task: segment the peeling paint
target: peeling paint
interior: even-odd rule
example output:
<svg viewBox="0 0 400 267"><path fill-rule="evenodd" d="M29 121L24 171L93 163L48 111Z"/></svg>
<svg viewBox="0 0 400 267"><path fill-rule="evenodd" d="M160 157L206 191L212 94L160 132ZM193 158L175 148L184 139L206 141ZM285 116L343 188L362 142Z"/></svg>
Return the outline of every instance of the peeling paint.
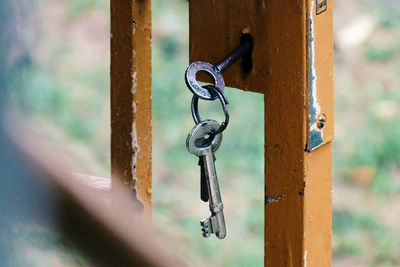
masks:
<svg viewBox="0 0 400 267"><path fill-rule="evenodd" d="M131 172L132 170L132 187L133 199L134 207L135 211L141 212L143 204L141 203L137 188L137 171L136 169L138 156L140 149L137 136L136 124L136 120L134 119L132 123L131 139L132 141L131 148L132 146ZM134 94L136 93L137 81L137 72L135 71L133 72L132 73L132 85L131 89L132 97L132 109L133 117L135 117L136 113L136 103L134 99Z"/></svg>
<svg viewBox="0 0 400 267"><path fill-rule="evenodd" d="M134 95L136 93L137 81L137 73L138 72L134 71L132 73L132 80L131 93Z"/></svg>
<svg viewBox="0 0 400 267"><path fill-rule="evenodd" d="M317 93L317 77L315 65L315 44L313 19L313 15L314 1L311 1L311 10L309 14L309 70L309 80L310 102L310 112L309 116L314 115L312 119L310 117L310 127L312 120L316 120L315 116L321 112L321 108L318 102Z"/></svg>
<svg viewBox="0 0 400 267"><path fill-rule="evenodd" d="M265 204L269 203L278 202L281 200L282 196L282 195L277 196L279 197L275 197L265 196Z"/></svg>
<svg viewBox="0 0 400 267"><path fill-rule="evenodd" d="M304 267L308 266L307 265L307 250L305 250L304 255Z"/></svg>
<svg viewBox="0 0 400 267"><path fill-rule="evenodd" d="M111 170L113 174L117 174L115 179L121 179L131 191L134 210L141 212L145 206L146 215L151 214L151 197L146 189L151 187L151 97L151 43L148 37L151 30L151 1L123 1L111 2L111 31L113 35L111 49L111 119L112 123L111 150ZM130 25L119 23L121 21L131 21Z"/></svg>
<svg viewBox="0 0 400 267"><path fill-rule="evenodd" d="M321 113L321 109L320 105L318 101L317 88L317 75L315 65L315 44L313 19L314 1L311 1L311 9L309 13L309 138L308 151L312 151L323 143L323 131L317 127L317 116Z"/></svg>
<svg viewBox="0 0 400 267"><path fill-rule="evenodd" d="M136 121L137 119L133 119L132 126L131 136L132 144L131 143L132 151L131 165L132 177L132 185L131 183L132 191L132 198L135 212L142 213L144 208L143 204L140 197L138 188L137 165L137 161L140 156L140 148L137 136ZM133 70L132 75L132 85L131 89L132 97L132 112L133 118L136 117L137 106L135 101L135 97L137 85L137 72Z"/></svg>
<svg viewBox="0 0 400 267"><path fill-rule="evenodd" d="M132 111L135 116L136 113L136 102L134 101L132 101Z"/></svg>
<svg viewBox="0 0 400 267"><path fill-rule="evenodd" d="M131 161L132 181L132 198L135 212L142 213L143 211L143 205L140 197L138 193L137 185L138 183L137 170L136 165L137 167L137 161L140 150L139 143L138 144L136 125L136 121L134 120L132 124L132 130L131 134L132 142L132 157ZM132 105L136 107L134 100Z"/></svg>
<svg viewBox="0 0 400 267"><path fill-rule="evenodd" d="M131 168L133 180L133 185L134 189L136 189L137 183L137 174L136 172L137 158L139 151L139 146L137 136L136 124L136 120L134 119L132 123L131 139L132 141L131 148L132 146L132 151ZM135 71L133 72L132 73L132 85L131 89L132 97L132 108L133 118L135 118L136 112L136 103L134 99L134 96L136 92L137 82L137 72Z"/></svg>
<svg viewBox="0 0 400 267"><path fill-rule="evenodd" d="M131 165L132 175L134 182L135 187L137 178L136 169L137 157L140 150L139 144L138 143L136 127L136 121L133 121L132 126L131 139L132 137L132 156Z"/></svg>

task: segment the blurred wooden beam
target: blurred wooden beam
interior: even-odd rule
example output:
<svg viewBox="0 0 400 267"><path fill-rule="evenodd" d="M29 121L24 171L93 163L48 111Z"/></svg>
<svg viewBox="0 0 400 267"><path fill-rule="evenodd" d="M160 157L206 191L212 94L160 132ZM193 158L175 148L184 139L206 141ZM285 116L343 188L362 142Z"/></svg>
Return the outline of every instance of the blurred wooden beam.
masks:
<svg viewBox="0 0 400 267"><path fill-rule="evenodd" d="M2 169L2 175L6 169L5 184L8 188L2 192L8 203L1 203L9 206L2 215L5 220L0 226L4 226L6 222L19 223L30 225L37 223L43 227L57 231L72 245L89 258L91 264L97 266L185 266L179 260L171 240L161 240L154 235L150 225L136 215L132 204L131 191L117 179L113 182L113 190L109 186L109 179L101 177L72 173L63 160L63 151L55 149L58 145L49 143L50 138L40 136L30 130L26 125L16 123L16 119L7 120L7 132L3 131L0 124L0 144L4 144L3 149L8 153L0 153L1 166L9 166ZM15 248L13 243L6 239L5 245ZM9 213L16 214L13 218ZM164 246L167 242L171 246ZM13 231L11 225L9 232Z"/></svg>
<svg viewBox="0 0 400 267"><path fill-rule="evenodd" d="M138 200L137 206L140 213L144 204L144 212L148 218L151 213L151 204L152 182L151 178L152 156L151 112L152 108L151 101L152 94L151 85L151 35L152 31L151 14L151 0L111 0L111 7L111 160L112 180L119 179L133 190L133 198Z"/></svg>
<svg viewBox="0 0 400 267"><path fill-rule="evenodd" d="M235 63L224 75L226 85L265 94L265 266L331 266L331 196L333 120L333 35L332 17L333 5L332 0L306 0L292 1L270 0L247 1L237 0L190 0L190 62L200 60L216 63L238 44L242 34L247 33L251 34L254 43L252 55L253 68L249 74L242 74L239 63ZM320 128L318 118L324 114L324 126ZM315 144L314 136L319 143Z"/></svg>

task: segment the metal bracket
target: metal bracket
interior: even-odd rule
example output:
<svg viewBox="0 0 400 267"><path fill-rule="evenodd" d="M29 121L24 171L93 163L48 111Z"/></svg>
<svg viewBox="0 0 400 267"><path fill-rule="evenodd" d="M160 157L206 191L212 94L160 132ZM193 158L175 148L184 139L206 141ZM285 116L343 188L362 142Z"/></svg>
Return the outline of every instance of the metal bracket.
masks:
<svg viewBox="0 0 400 267"><path fill-rule="evenodd" d="M328 121L333 119L332 110L329 99L332 95L328 92L332 89L325 83L321 82L321 80L330 80L332 78L327 71L330 66L324 62L325 58L321 56L325 53L323 42L323 33L319 28L315 28L314 21L321 18L317 15L324 11L320 8L326 7L326 1L316 0L315 3L316 15L313 11L314 7L314 1L311 1L311 9L309 13L309 32L308 49L309 53L308 68L308 76L309 98L308 112L309 116L308 121L308 140L305 151L310 152L333 140L333 124Z"/></svg>

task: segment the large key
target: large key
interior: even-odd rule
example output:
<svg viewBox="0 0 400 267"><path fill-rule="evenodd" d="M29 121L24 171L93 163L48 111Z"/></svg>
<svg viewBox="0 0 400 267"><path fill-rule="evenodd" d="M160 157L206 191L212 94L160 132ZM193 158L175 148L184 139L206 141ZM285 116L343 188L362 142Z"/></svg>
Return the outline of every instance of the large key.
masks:
<svg viewBox="0 0 400 267"><path fill-rule="evenodd" d="M217 131L220 126L219 123L213 120L206 120L197 124L188 135L186 145L189 152L199 157L202 157L205 178L206 178L209 197L209 207L211 212L211 216L201 221L200 223L202 227L202 233L204 237L208 237L214 233L219 239L223 239L226 235L225 221L224 219L223 208L214 161L214 153L219 147L222 141L222 134L213 135L213 133Z"/></svg>

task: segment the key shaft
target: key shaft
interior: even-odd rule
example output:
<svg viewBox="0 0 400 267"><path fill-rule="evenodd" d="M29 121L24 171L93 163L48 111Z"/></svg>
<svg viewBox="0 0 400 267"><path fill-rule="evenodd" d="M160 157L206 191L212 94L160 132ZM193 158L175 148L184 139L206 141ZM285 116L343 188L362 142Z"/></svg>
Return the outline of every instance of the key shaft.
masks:
<svg viewBox="0 0 400 267"><path fill-rule="evenodd" d="M217 237L221 239L226 236L226 229L223 210L223 205L220 192L214 160L214 156L211 147L203 157L206 177L208 187L209 197L209 207L212 215L211 217L215 216L217 229L213 230Z"/></svg>
<svg viewBox="0 0 400 267"><path fill-rule="evenodd" d="M252 43L251 41L247 39L243 39L238 47L236 48L231 52L223 59L215 65L214 66L214 70L215 70L220 73L224 71L234 63L240 58L245 55L251 52L252 48Z"/></svg>
<svg viewBox="0 0 400 267"><path fill-rule="evenodd" d="M209 195L207 181L206 177L204 163L202 155L199 159L198 165L200 166L200 172L201 176L200 181L200 197L202 201L207 202L208 202L209 198Z"/></svg>

